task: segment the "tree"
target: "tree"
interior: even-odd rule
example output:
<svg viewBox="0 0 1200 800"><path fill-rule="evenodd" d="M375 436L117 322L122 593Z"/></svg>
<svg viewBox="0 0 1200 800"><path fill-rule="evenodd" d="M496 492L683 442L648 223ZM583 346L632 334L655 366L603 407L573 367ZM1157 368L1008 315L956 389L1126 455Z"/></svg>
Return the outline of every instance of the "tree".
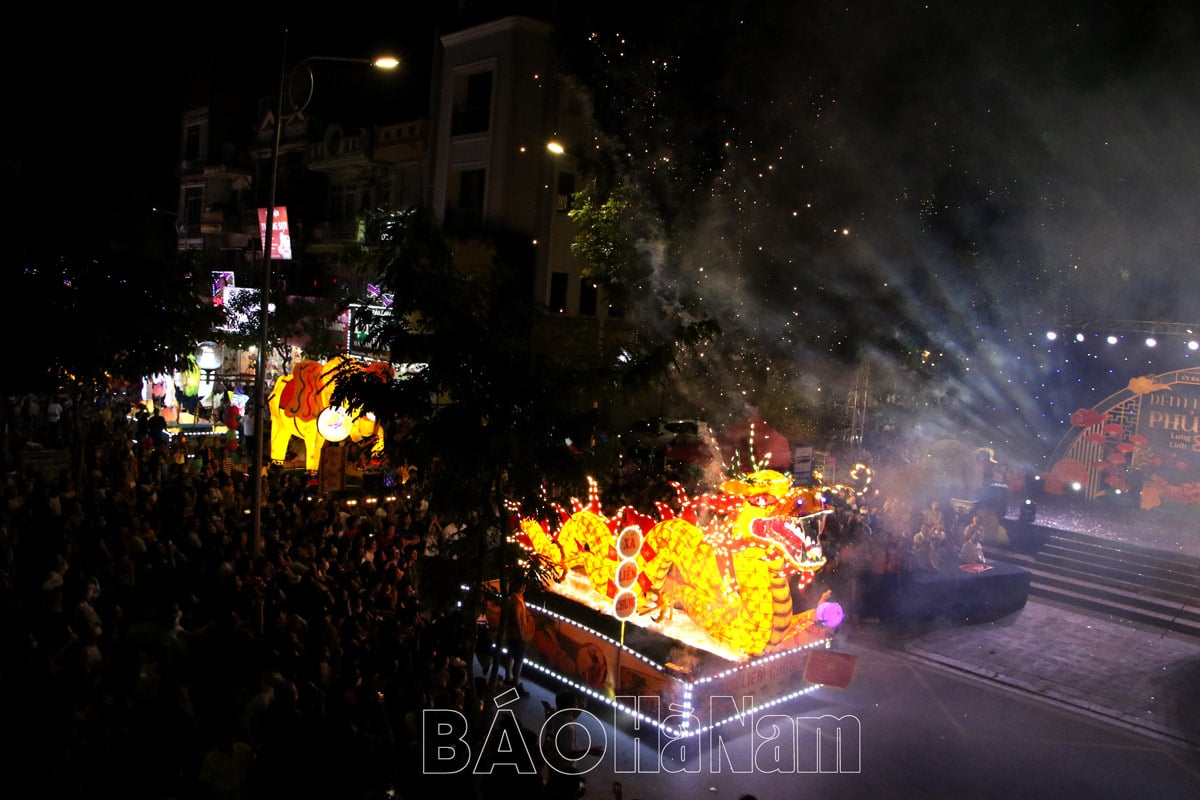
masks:
<svg viewBox="0 0 1200 800"><path fill-rule="evenodd" d="M166 262L111 256L91 259L66 258L25 261L2 296L5 340L21 346L12 347L0 380L6 391L56 391L77 385L103 387L112 379L136 380L144 376L185 366L197 342L208 337L221 314L203 295L187 257L177 257Z"/></svg>
<svg viewBox="0 0 1200 800"><path fill-rule="evenodd" d="M34 256L26 257L0 297L4 341L11 343L0 379L4 396L64 394L72 399L61 425L79 434L69 438L73 471L81 471L89 432L83 415L92 407L91 400L125 381L135 385L145 376L187 368L197 342L208 338L221 315L199 288L190 259L173 255L162 260L125 255L90 258ZM8 424L13 404L4 402L0 414Z"/></svg>
<svg viewBox="0 0 1200 800"><path fill-rule="evenodd" d="M461 601L465 640L472 641L486 581L498 580L501 595L507 597L509 575L524 568L533 582L544 584L550 569L510 542L514 506L538 502L544 491L585 496L588 474L607 475L614 465L609 453L595 446L595 406L599 398L636 385L629 377L650 374L668 362L663 355L675 340L612 363L564 363L534 348L534 329L546 309L532 301L524 275L532 257L526 237L495 235L491 268L468 274L458 268L433 216L425 209L379 214L370 225L380 285L395 295L389 314L373 318L369 334L401 368L402 377L387 384L365 371L346 372L333 400L374 413L394 435L386 445L390 461L418 465L430 512L455 523L464 534L453 546L454 574L422 579L425 585L440 585L448 591L438 599L449 609Z"/></svg>

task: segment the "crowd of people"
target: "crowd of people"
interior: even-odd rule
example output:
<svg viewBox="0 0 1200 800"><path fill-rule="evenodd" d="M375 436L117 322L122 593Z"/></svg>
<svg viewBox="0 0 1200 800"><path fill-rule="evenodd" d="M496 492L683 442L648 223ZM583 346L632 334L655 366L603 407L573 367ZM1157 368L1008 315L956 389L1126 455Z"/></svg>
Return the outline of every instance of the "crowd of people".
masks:
<svg viewBox="0 0 1200 800"><path fill-rule="evenodd" d="M481 697L477 669L490 663L486 631L483 649L472 650L456 612L434 612L427 593L449 582L436 570L462 532L430 515L419 485L408 485L403 495L366 506L312 496L304 475L271 469L262 516L262 541L251 542L248 479L224 437L168 437L127 403L72 416L74 437L86 430L84 460L69 470L41 471L21 466L18 452L8 449L0 524L0 724L5 754L0 779L61 798L110 791L132 798L224 798L323 795L343 797L422 797L420 716L423 709L465 709L470 697ZM980 519L955 532L936 501L918 511L903 497L868 506L849 493L836 497L821 538L829 561L819 578L846 607L852 624L888 614L901 574L982 559ZM523 695L519 638L515 630L503 678ZM455 791L489 793L479 782Z"/></svg>
<svg viewBox="0 0 1200 800"><path fill-rule="evenodd" d="M225 438L139 437L131 407L114 406L92 416L82 471L21 468L6 472L0 519L0 724L5 755L0 776L5 785L30 787L40 796L69 797L110 793L132 798L179 798L420 796L420 713L423 708L463 708L473 673L459 618L430 611L420 577L434 560L441 529L420 500L420 488L370 506L311 497L305 477L273 469L262 517L261 548L251 543L247 474L235 467Z"/></svg>
<svg viewBox="0 0 1200 800"><path fill-rule="evenodd" d="M918 572L935 573L969 564L986 564L983 546L987 532L986 518L990 512L984 508L972 508L970 522L961 525L958 513L952 510L948 515L941 500L931 500L922 509L906 496L873 496L876 505L867 504L851 493L831 496L833 511L826 519L821 537L827 564L819 575L820 584L832 588L845 609L849 623L875 623L896 617L905 579Z"/></svg>

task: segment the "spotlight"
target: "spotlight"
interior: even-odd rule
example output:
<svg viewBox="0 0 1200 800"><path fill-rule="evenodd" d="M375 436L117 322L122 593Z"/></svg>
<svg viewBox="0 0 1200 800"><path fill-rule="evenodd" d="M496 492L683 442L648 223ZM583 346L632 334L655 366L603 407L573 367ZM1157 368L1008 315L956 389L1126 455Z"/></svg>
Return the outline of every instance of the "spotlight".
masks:
<svg viewBox="0 0 1200 800"><path fill-rule="evenodd" d="M1073 491L1078 492L1082 490L1082 483L1075 481L1077 482L1072 482L1071 487Z"/></svg>
<svg viewBox="0 0 1200 800"><path fill-rule="evenodd" d="M1145 341L1145 345L1152 348L1157 346L1157 340L1153 337L1148 337Z"/></svg>
<svg viewBox="0 0 1200 800"><path fill-rule="evenodd" d="M1192 351L1195 351L1200 348L1200 343L1195 340L1191 340L1187 342L1187 348Z"/></svg>
<svg viewBox="0 0 1200 800"><path fill-rule="evenodd" d="M1107 343L1111 345L1115 345L1118 341L1118 337L1114 335L1109 335L1107 338Z"/></svg>
<svg viewBox="0 0 1200 800"><path fill-rule="evenodd" d="M1085 336L1082 332L1075 334L1075 339L1077 342L1081 342L1085 341Z"/></svg>
<svg viewBox="0 0 1200 800"><path fill-rule="evenodd" d="M1047 340L1051 341L1055 341L1057 338L1057 333L1053 331L1047 331L1046 336Z"/></svg>

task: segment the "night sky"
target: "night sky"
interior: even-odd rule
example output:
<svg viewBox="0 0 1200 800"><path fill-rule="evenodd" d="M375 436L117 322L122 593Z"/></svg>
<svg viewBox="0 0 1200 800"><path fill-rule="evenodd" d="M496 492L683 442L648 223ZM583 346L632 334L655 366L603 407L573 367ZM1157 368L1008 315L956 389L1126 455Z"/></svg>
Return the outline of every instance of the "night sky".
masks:
<svg viewBox="0 0 1200 800"><path fill-rule="evenodd" d="M662 285L681 296L698 296L729 333L768 344L768 359L780 369L805 374L828 391L845 391L824 370L837 363L843 380L869 364L872 383L900 382L923 352L929 415L909 427L923 437L961 436L1035 461L1058 441L1070 412L1124 388L1127 377L1197 364L1181 338L1164 339L1152 356L1128 330L1117 347L1105 344L1099 320L1200 322L1196 261L1200 141L1197 137L1197 16L1187 3L875 3L709 4L650 20L635 14L589 38L592 59L614 75L609 85L636 145L629 149L642 174L686 169L682 164L713 163L712 178L698 188L685 181L690 218L679 269L661 274ZM1093 322L1087 340L1046 342L1045 330ZM737 396L748 382L732 370L724 392Z"/></svg>
<svg viewBox="0 0 1200 800"><path fill-rule="evenodd" d="M1072 410L1118 391L1132 375L1195 365L1180 341L1164 339L1152 357L1130 335L1115 349L1094 341L1046 344L1046 328L1100 320L1200 322L1200 280L1196 268L1200 211L1200 27L1191 3L1067 2L1041 4L936 2L561 4L560 27L578 68L603 71L598 111L624 148L631 175L654 188L674 227L663 240L679 248L654 274L658 291L717 318L729 338L756 342L741 357L695 368L724 376L718 387L728 400L749 387L736 364L771 364L827 391L842 392L859 365L870 365L873 383L898 382L915 368L936 379L929 390L929 435L961 435L1034 457L1054 444ZM270 95L279 70L281 22L211 5L200 23L143 13L34 21L6 36L4 82L10 116L0 166L19 189L9 194L10 218L29 219L37 238L174 203L180 110L225 92ZM421 113L434 36L454 27L447 11L381 5L369 11L370 23L308 12L287 22L291 57L397 51L421 67L392 89L398 109ZM48 53L75 52L77 61L56 65Z"/></svg>

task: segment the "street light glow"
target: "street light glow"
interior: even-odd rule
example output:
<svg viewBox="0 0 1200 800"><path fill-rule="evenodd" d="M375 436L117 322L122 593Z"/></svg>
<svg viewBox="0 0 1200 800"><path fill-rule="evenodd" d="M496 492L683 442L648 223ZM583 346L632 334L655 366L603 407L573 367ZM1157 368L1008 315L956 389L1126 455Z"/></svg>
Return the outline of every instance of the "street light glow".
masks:
<svg viewBox="0 0 1200 800"><path fill-rule="evenodd" d="M546 143L546 147L548 151L555 155L562 155L565 153L565 149L561 143L552 140Z"/></svg>
<svg viewBox="0 0 1200 800"><path fill-rule="evenodd" d="M372 65L377 68L389 70L398 67L400 63L399 59L393 56L383 56L373 60Z"/></svg>

